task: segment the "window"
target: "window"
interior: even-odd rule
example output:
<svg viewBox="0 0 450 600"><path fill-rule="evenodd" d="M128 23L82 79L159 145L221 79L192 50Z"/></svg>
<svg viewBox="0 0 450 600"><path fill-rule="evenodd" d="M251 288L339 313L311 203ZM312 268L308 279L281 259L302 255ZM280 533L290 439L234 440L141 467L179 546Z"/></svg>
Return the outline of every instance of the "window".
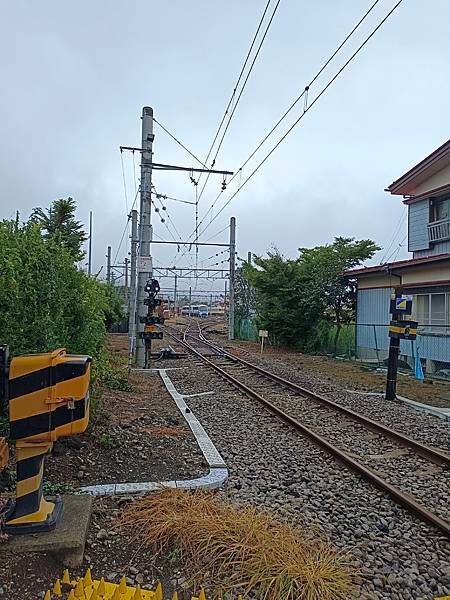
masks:
<svg viewBox="0 0 450 600"><path fill-rule="evenodd" d="M448 198L441 199L431 198L430 201L430 222L435 222L445 220L450 217L450 199Z"/></svg>
<svg viewBox="0 0 450 600"><path fill-rule="evenodd" d="M450 326L450 293L434 293L432 294L419 294L415 296L414 301L415 316L420 326L428 326L427 329L433 329L437 332L445 333L445 328Z"/></svg>

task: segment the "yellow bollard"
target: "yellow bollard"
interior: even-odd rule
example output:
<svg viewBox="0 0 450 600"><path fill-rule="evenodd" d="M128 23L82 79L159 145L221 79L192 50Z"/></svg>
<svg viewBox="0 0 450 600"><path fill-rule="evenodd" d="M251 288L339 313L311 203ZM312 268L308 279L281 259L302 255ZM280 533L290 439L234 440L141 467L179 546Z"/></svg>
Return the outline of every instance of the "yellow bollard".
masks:
<svg viewBox="0 0 450 600"><path fill-rule="evenodd" d="M44 596L44 600L51 600L51 595L50 590L47 590L47 591Z"/></svg>
<svg viewBox="0 0 450 600"><path fill-rule="evenodd" d="M172 600L178 600L178 594L176 590L173 595Z"/></svg>
<svg viewBox="0 0 450 600"><path fill-rule="evenodd" d="M68 597L67 600L75 600L75 596L74 591L75 590L71 589Z"/></svg>

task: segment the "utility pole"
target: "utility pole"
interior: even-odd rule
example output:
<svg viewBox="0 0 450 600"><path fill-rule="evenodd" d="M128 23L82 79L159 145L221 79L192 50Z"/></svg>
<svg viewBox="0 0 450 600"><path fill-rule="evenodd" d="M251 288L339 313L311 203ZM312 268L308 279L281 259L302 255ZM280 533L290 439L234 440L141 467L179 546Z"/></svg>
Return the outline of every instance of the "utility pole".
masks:
<svg viewBox="0 0 450 600"><path fill-rule="evenodd" d="M140 323L140 316L145 317L147 313L147 307L143 304L146 297L144 289L148 280L152 278L152 270L150 250L150 246L152 239L151 214L151 194L152 176L153 142L154 138L153 129L153 108L144 106L142 113L142 138L140 202L140 212L139 235L140 242L139 251L137 286L137 317L136 364L138 368L144 368L146 363L146 346L140 334L144 331L144 323Z"/></svg>
<svg viewBox="0 0 450 600"><path fill-rule="evenodd" d="M229 304L229 329L228 336L229 340L234 340L234 327L235 323L234 314L234 288L235 268L236 226L236 221L235 217L230 217L230 260L229 264L230 274L230 281Z"/></svg>
<svg viewBox="0 0 450 600"><path fill-rule="evenodd" d="M124 303L128 305L128 300L129 296L128 291L128 273L129 259L125 256L124 263Z"/></svg>
<svg viewBox="0 0 450 600"><path fill-rule="evenodd" d="M92 270L92 211L90 211L89 218L89 239L88 260L88 275L91 276Z"/></svg>
<svg viewBox="0 0 450 600"><path fill-rule="evenodd" d="M250 251L248 251L248 256L247 261L250 266L252 263L252 252Z"/></svg>
<svg viewBox="0 0 450 600"><path fill-rule="evenodd" d="M174 313L175 323L177 319L177 276L175 273L174 280Z"/></svg>
<svg viewBox="0 0 450 600"><path fill-rule="evenodd" d="M134 352L136 332L136 313L137 301L136 278L137 249L138 237L137 221L138 215L137 210L131 210L131 234L130 285L130 289L128 306L129 322L128 330L129 350L129 357L132 359Z"/></svg>
<svg viewBox="0 0 450 600"><path fill-rule="evenodd" d="M191 312L192 296L192 289L190 285L189 290L189 317L191 317Z"/></svg>
<svg viewBox="0 0 450 600"><path fill-rule="evenodd" d="M110 284L111 282L111 246L108 246L107 249L107 260L106 279L107 283Z"/></svg>

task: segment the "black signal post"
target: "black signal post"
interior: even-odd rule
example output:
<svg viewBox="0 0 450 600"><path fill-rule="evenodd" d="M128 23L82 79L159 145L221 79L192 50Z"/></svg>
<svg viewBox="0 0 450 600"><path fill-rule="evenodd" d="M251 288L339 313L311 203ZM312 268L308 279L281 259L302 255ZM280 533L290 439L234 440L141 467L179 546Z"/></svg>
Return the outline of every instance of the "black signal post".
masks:
<svg viewBox="0 0 450 600"><path fill-rule="evenodd" d="M412 340L416 339L417 329L417 321L406 320L402 317L411 315L412 309L412 302L411 298L402 294L402 288L398 287L391 296L390 305L390 311L392 318L389 328L389 336L390 340L388 362L388 367L385 398L386 400L397 401L396 391L398 366L401 339L407 339Z"/></svg>

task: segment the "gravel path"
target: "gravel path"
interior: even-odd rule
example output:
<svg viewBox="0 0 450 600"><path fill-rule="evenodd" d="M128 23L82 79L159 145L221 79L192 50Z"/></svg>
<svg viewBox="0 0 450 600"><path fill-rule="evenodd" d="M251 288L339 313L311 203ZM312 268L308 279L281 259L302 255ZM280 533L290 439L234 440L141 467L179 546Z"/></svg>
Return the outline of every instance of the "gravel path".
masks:
<svg viewBox="0 0 450 600"><path fill-rule="evenodd" d="M230 482L225 493L233 500L261 505L278 511L288 518L301 523L316 524L341 550L350 550L361 575L356 581L355 598L385 598L430 599L437 595L450 594L450 544L433 529L428 527L396 505L388 498L337 463L323 451L279 421L262 407L236 391L216 374L204 368L198 359L189 358L189 368L171 372L171 377L178 389L185 394L214 390L215 395L192 398L190 404L223 455L230 470ZM419 420L430 421L429 430L438 439L441 424L435 419L412 413ZM335 388L309 379L308 386L322 393L335 392ZM342 397L350 396L342 392Z"/></svg>

